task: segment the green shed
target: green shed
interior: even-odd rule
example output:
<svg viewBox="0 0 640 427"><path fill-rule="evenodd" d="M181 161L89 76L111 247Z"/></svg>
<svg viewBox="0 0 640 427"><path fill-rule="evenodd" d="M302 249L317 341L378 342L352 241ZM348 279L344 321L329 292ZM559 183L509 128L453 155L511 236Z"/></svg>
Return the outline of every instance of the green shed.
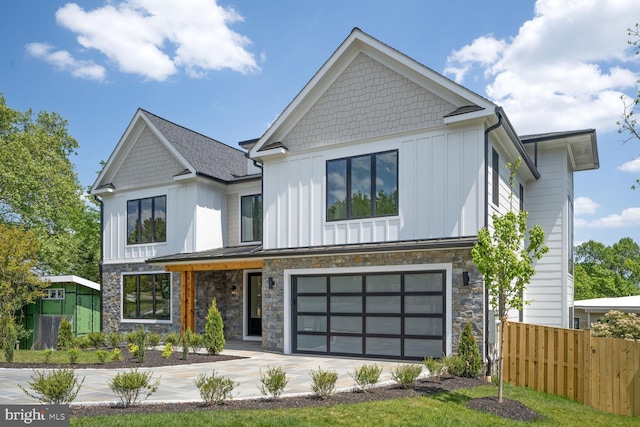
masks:
<svg viewBox="0 0 640 427"><path fill-rule="evenodd" d="M45 276L40 279L51 284L44 289L45 295L23 309L23 323L26 329L34 331L28 338L21 341L20 348L37 349L55 348L57 343L58 327L63 316L71 322L74 335L78 337L100 331L100 322L101 300L100 284L72 275L64 275L60 276Z"/></svg>

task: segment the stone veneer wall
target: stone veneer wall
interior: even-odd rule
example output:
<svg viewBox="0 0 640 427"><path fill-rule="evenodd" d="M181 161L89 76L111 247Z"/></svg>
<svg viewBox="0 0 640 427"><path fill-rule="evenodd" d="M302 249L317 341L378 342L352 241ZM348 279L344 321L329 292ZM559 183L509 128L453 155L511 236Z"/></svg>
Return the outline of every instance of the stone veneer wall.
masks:
<svg viewBox="0 0 640 427"><path fill-rule="evenodd" d="M483 304L483 287L482 278L471 258L471 249L460 249L456 250L427 250L419 251L325 256L264 259L263 266L263 345L266 350L284 351L284 269L365 267L369 266L402 265L448 263L452 264L452 301L447 304L451 307L452 329L452 348L455 353L462 330L466 321L470 321L477 340L481 344L484 327ZM469 286L463 286L462 271L467 271L470 277ZM267 277L273 277L276 284L271 291L266 285Z"/></svg>
<svg viewBox="0 0 640 427"><path fill-rule="evenodd" d="M126 263L124 264L107 264L103 265L102 283L102 331L106 333L116 331L127 332L135 330L136 326L143 325L148 331L163 334L171 332L180 332L180 324L181 310L180 306L181 296L181 277L180 273L171 273L172 283L171 289L172 295L171 294L172 323L121 323L122 273L131 273L162 272L163 268L156 266L150 265L143 263Z"/></svg>
<svg viewBox="0 0 640 427"><path fill-rule="evenodd" d="M223 321L225 339L243 340L243 270L230 270L228 271L208 271L196 272L195 279L195 332L203 333L207 314L213 298L217 299L216 304ZM235 284L236 290L231 289Z"/></svg>

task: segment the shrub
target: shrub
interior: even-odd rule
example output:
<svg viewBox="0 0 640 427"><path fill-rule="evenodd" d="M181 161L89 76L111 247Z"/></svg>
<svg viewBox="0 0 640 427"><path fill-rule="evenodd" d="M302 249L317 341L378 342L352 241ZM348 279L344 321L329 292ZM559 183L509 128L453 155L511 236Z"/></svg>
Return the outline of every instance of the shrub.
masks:
<svg viewBox="0 0 640 427"><path fill-rule="evenodd" d="M43 353L44 357L44 362L45 364L49 364L51 362L51 358L53 353L53 350L51 349L45 349Z"/></svg>
<svg viewBox="0 0 640 427"><path fill-rule="evenodd" d="M70 348L68 351L69 361L70 359L70 364L74 365L76 364L80 354L80 350L76 348Z"/></svg>
<svg viewBox="0 0 640 427"><path fill-rule="evenodd" d="M630 340L640 340L640 316L636 313L625 313L613 310L607 313L597 322L591 324L591 335L595 337L607 337L620 338Z"/></svg>
<svg viewBox="0 0 640 427"><path fill-rule="evenodd" d="M114 332L110 332L107 336L106 339L110 347L116 348L120 346L124 340L124 338L123 334L117 331L112 331Z"/></svg>
<svg viewBox="0 0 640 427"><path fill-rule="evenodd" d="M6 361L10 363L13 362L15 347L16 340L18 339L18 332L15 323L12 319L10 319L2 326L0 340L1 342Z"/></svg>
<svg viewBox="0 0 640 427"><path fill-rule="evenodd" d="M167 342L164 347L163 351L162 352L162 357L166 359L168 359L172 356L173 352L173 348L171 344Z"/></svg>
<svg viewBox="0 0 640 427"><path fill-rule="evenodd" d="M351 375L360 390L366 392L373 386L379 382L380 376L382 372L382 368L378 367L376 364L370 365L363 364L359 367L355 369L354 373Z"/></svg>
<svg viewBox="0 0 640 427"><path fill-rule="evenodd" d="M408 388L413 385L415 381L422 372L422 366L418 364L403 364L392 370L391 375L393 380L402 388Z"/></svg>
<svg viewBox="0 0 640 427"><path fill-rule="evenodd" d="M93 346L91 341L88 336L84 336L77 338L75 341L75 346L76 346L81 349L87 349Z"/></svg>
<svg viewBox="0 0 640 427"><path fill-rule="evenodd" d="M159 346L161 341L161 337L160 334L154 332L150 332L148 336L148 345L151 347L155 347Z"/></svg>
<svg viewBox="0 0 640 427"><path fill-rule="evenodd" d="M123 357L121 352L118 347L114 348L113 349L111 355L111 360L114 361L119 361L123 359Z"/></svg>
<svg viewBox="0 0 640 427"><path fill-rule="evenodd" d="M201 398L207 405L218 404L222 404L224 400L232 398L232 392L238 384L233 381L222 376L217 376L215 370L213 370L212 375L208 376L203 373L199 374L194 381L194 383L199 390Z"/></svg>
<svg viewBox="0 0 640 427"><path fill-rule="evenodd" d="M146 356L146 352L148 344L148 338L149 334L142 326L138 326L133 334L133 344L137 347L136 351L132 351L139 363L144 363Z"/></svg>
<svg viewBox="0 0 640 427"><path fill-rule="evenodd" d="M225 345L224 330L222 318L216 306L216 301L214 298L208 310L208 315L206 316L206 320L204 336L204 344L209 354L218 354L223 350Z"/></svg>
<svg viewBox="0 0 640 427"><path fill-rule="evenodd" d="M59 325L56 350L63 351L68 350L73 347L74 343L74 339L72 331L72 326L70 322L64 316Z"/></svg>
<svg viewBox="0 0 640 427"><path fill-rule="evenodd" d="M123 407L129 407L136 404L139 401L141 393L147 393L144 399L148 398L152 394L157 391L160 381L160 377L153 383L151 382L152 372L140 372L136 369L127 372L123 372L119 373L114 377L108 381L108 385L120 400Z"/></svg>
<svg viewBox="0 0 640 427"><path fill-rule="evenodd" d="M470 321L466 323L460 338L460 342L458 348L458 354L463 363L462 373L459 376L471 378L475 378L481 373L483 364L478 345L475 338L472 333Z"/></svg>
<svg viewBox="0 0 640 427"><path fill-rule="evenodd" d="M191 352L195 354L199 351L203 344L204 340L204 339L203 335L197 333L193 333L191 337L190 348L191 348Z"/></svg>
<svg viewBox="0 0 640 427"><path fill-rule="evenodd" d="M108 353L104 350L100 349L96 351L96 357L97 357L100 364L104 364L106 361Z"/></svg>
<svg viewBox="0 0 640 427"><path fill-rule="evenodd" d="M466 364L464 360L458 355L451 355L445 356L442 360L446 368L447 373L454 376L462 376L466 368L465 366Z"/></svg>
<svg viewBox="0 0 640 427"><path fill-rule="evenodd" d="M129 344L134 344L135 342L135 333L134 331L130 331L125 334L125 341Z"/></svg>
<svg viewBox="0 0 640 427"><path fill-rule="evenodd" d="M189 347L190 347L192 335L193 335L191 330L188 326L187 328L183 335L181 340L182 348L182 356L183 360L188 360Z"/></svg>
<svg viewBox="0 0 640 427"><path fill-rule="evenodd" d="M430 357L424 359L424 364L427 369L429 373L429 376L438 379L445 369L445 365L442 359L437 359Z"/></svg>
<svg viewBox="0 0 640 427"><path fill-rule="evenodd" d="M28 384L33 393L25 389L22 385L18 385L28 396L36 399L45 404L66 404L72 402L76 397L84 381L84 376L79 384L73 370L63 369L47 372L35 371Z"/></svg>
<svg viewBox="0 0 640 427"><path fill-rule="evenodd" d="M102 332L92 332L87 335L87 339L91 342L91 344L94 348L99 349L104 346L105 340L105 334Z"/></svg>
<svg viewBox="0 0 640 427"><path fill-rule="evenodd" d="M173 345L175 345L180 342L180 335L177 333L169 333L164 336L164 342Z"/></svg>
<svg viewBox="0 0 640 427"><path fill-rule="evenodd" d="M338 378L338 373L333 370L324 371L319 367L317 371L311 370L310 374L312 382L311 387L312 391L315 395L317 397L323 400L330 398L335 392L335 385Z"/></svg>
<svg viewBox="0 0 640 427"><path fill-rule="evenodd" d="M258 387L259 391L270 400L276 400L281 395L289 380L286 378L286 374L281 366L272 368L267 365L267 371L264 375L260 369L260 380L261 384Z"/></svg>

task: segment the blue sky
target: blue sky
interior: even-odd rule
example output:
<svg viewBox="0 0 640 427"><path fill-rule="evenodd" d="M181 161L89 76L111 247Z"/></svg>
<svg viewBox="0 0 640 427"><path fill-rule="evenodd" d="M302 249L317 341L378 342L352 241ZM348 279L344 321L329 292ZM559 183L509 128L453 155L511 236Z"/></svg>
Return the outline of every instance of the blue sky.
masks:
<svg viewBox="0 0 640 427"><path fill-rule="evenodd" d="M634 56L628 46L626 30L640 20L640 3L636 0L522 0L376 1L327 0L323 1L181 0L78 1L24 0L5 3L0 19L0 34L3 48L0 57L0 90L10 108L55 111L68 120L68 129L81 145L73 159L82 185L92 185L101 160L107 159L138 107L228 144L260 136L355 27L501 105L520 134L592 128L597 129L601 169L575 174L576 243L592 239L610 245L627 236L640 243L640 190L630 190L640 171L640 141L624 142L615 125L623 110L621 95L636 97L640 75L640 55Z"/></svg>

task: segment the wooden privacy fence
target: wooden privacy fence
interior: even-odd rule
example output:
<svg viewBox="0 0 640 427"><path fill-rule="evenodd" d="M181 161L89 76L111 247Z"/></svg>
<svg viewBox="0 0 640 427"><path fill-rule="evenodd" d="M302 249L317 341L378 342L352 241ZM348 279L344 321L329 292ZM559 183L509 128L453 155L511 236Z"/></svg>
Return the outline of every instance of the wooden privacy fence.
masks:
<svg viewBox="0 0 640 427"><path fill-rule="evenodd" d="M591 337L590 331L558 328L511 322L506 325L505 332L503 376L506 381L514 385L561 396L584 403L604 412L632 416L640 416L640 343L621 339Z"/></svg>

